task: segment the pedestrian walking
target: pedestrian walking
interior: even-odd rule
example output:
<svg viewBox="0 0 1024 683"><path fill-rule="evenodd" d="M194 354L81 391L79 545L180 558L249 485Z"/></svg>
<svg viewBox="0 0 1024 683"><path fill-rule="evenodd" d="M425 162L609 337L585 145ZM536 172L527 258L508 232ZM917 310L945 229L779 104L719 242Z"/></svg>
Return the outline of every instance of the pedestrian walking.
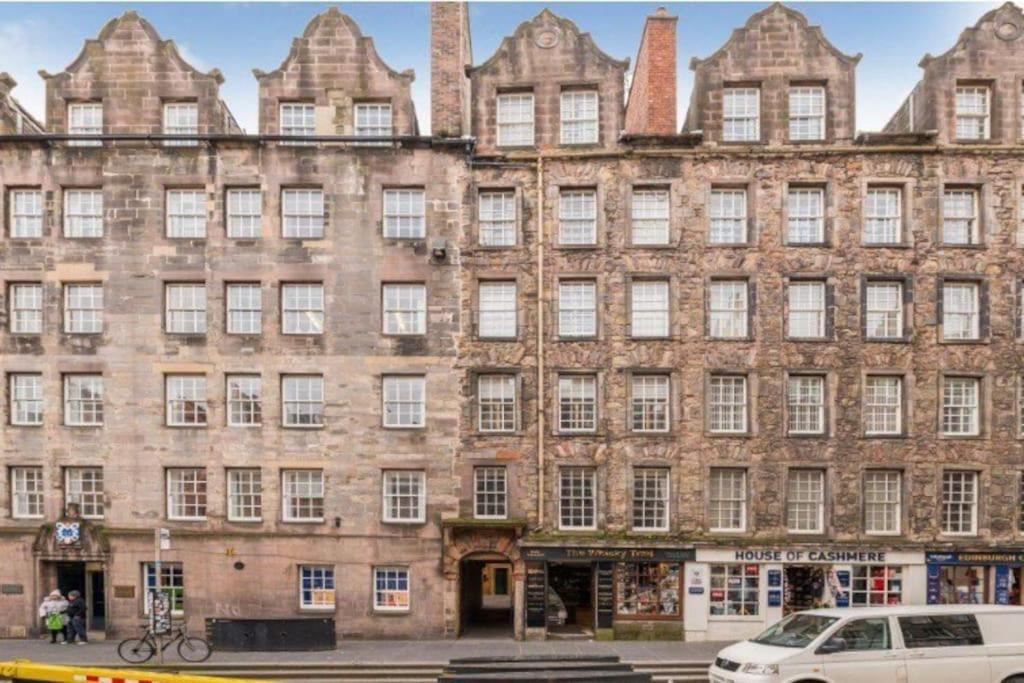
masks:
<svg viewBox="0 0 1024 683"><path fill-rule="evenodd" d="M67 615L69 619L69 632L70 630L69 642L74 643L78 637L77 644L81 645L85 645L88 641L86 625L86 614L87 610L84 599L79 591L74 590L68 593L69 602L67 609Z"/></svg>
<svg viewBox="0 0 1024 683"><path fill-rule="evenodd" d="M68 619L66 612L69 604L58 590L54 590L44 599L39 608L38 612L51 636L51 644L57 644L57 634L59 633L63 636L62 644L68 643L68 634L67 627Z"/></svg>

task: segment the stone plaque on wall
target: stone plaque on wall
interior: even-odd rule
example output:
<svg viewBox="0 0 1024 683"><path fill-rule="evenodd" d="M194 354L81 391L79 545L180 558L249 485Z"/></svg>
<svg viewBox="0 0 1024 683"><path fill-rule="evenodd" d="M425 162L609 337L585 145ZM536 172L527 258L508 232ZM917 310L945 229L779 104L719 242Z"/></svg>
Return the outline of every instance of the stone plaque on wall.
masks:
<svg viewBox="0 0 1024 683"><path fill-rule="evenodd" d="M0 584L0 594L7 595L20 595L24 593L24 588L22 584Z"/></svg>
<svg viewBox="0 0 1024 683"><path fill-rule="evenodd" d="M114 598L131 599L135 597L135 587L131 585L114 585Z"/></svg>

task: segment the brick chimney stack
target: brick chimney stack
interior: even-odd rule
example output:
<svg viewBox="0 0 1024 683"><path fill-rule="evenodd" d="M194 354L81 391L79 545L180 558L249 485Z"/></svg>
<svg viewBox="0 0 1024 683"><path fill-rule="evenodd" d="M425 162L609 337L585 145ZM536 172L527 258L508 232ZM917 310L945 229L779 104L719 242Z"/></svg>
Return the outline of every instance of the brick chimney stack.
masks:
<svg viewBox="0 0 1024 683"><path fill-rule="evenodd" d="M669 16L665 8L661 7L652 15L648 16L639 48L628 99L625 124L627 133L657 135L672 135L677 133L676 102L677 81L676 74L677 57L676 32L678 17Z"/></svg>
<svg viewBox="0 0 1024 683"><path fill-rule="evenodd" d="M434 136L461 137L470 135L470 81L466 74L466 67L472 64L471 42L469 22L468 2L431 2L431 131Z"/></svg>

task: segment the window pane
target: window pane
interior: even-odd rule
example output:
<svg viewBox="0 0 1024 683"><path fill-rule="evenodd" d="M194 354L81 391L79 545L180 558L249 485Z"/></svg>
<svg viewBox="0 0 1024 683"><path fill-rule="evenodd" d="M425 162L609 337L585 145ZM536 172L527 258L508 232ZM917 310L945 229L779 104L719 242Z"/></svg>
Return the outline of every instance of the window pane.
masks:
<svg viewBox="0 0 1024 683"><path fill-rule="evenodd" d="M9 290L10 319L9 324L11 334L41 334L43 323L43 285L36 283L19 283L10 285Z"/></svg>
<svg viewBox="0 0 1024 683"><path fill-rule="evenodd" d="M383 472L383 517L385 522L421 522L425 521L426 489L425 473L421 471L392 470Z"/></svg>
<svg viewBox="0 0 1024 683"><path fill-rule="evenodd" d="M632 379L631 414L631 427L634 432L669 432L669 397L670 377L663 375L635 375Z"/></svg>
<svg viewBox="0 0 1024 683"><path fill-rule="evenodd" d="M865 379L864 398L864 423L865 433L869 435L897 435L902 433L902 378L892 376L870 376Z"/></svg>
<svg viewBox="0 0 1024 683"><path fill-rule="evenodd" d="M510 93L497 96L497 146L532 146L534 142L534 101L532 93Z"/></svg>
<svg viewBox="0 0 1024 683"><path fill-rule="evenodd" d="M226 196L227 214L227 237L233 239L257 239L261 237L262 196L259 189L233 189L228 191Z"/></svg>
<svg viewBox="0 0 1024 683"><path fill-rule="evenodd" d="M324 235L325 222L324 199L323 191L319 189L284 189L282 193L282 229L284 238L299 239L322 239Z"/></svg>
<svg viewBox="0 0 1024 683"><path fill-rule="evenodd" d="M408 428L425 427L425 378L420 376L384 376L383 381L383 411L385 427Z"/></svg>
<svg viewBox="0 0 1024 683"><path fill-rule="evenodd" d="M384 237L391 239L421 239L426 236L425 213L425 198L423 189L390 189L384 191Z"/></svg>
<svg viewBox="0 0 1024 683"><path fill-rule="evenodd" d="M901 491L902 483L900 471L867 471L864 478L864 496L865 532L876 534L894 534L899 533L901 526Z"/></svg>
<svg viewBox="0 0 1024 683"><path fill-rule="evenodd" d="M9 226L10 238L19 239L41 238L43 234L43 198L41 190L10 190L8 196L10 219Z"/></svg>
<svg viewBox="0 0 1024 683"><path fill-rule="evenodd" d="M796 141L813 140L823 140L825 136L825 91L823 87L792 87L789 91L789 132L790 140Z"/></svg>
<svg viewBox="0 0 1024 683"><path fill-rule="evenodd" d="M284 521L322 521L324 512L324 484L322 471L316 470L284 470L282 474L282 495L283 517Z"/></svg>
<svg viewBox="0 0 1024 683"><path fill-rule="evenodd" d="M942 328L943 338L947 340L974 340L980 338L980 287L978 283L966 282L955 283L947 282L943 285L942 299L943 313Z"/></svg>
<svg viewBox="0 0 1024 683"><path fill-rule="evenodd" d="M488 281L479 283L479 307L478 336L482 338L515 338L517 334L517 285L515 281Z"/></svg>
<svg viewBox="0 0 1024 683"><path fill-rule="evenodd" d="M479 431L484 432L515 432L517 425L516 377L512 375L481 375L478 379L478 397Z"/></svg>
<svg viewBox="0 0 1024 683"><path fill-rule="evenodd" d="M864 242L871 244L897 244L901 242L901 227L902 221L901 190L893 188L869 188L864 202Z"/></svg>
<svg viewBox="0 0 1024 683"><path fill-rule="evenodd" d="M820 244L825 242L824 221L824 190L816 188L790 188L788 196L788 222L787 241L791 244Z"/></svg>
<svg viewBox="0 0 1024 683"><path fill-rule="evenodd" d="M207 508L207 483L206 470L202 468L175 468L167 470L167 513L168 519L193 520L205 519Z"/></svg>
<svg viewBox="0 0 1024 683"><path fill-rule="evenodd" d="M748 308L749 286L747 280L718 280L710 282L710 287L708 304L709 310L709 333L712 338L721 339L744 339L748 337Z"/></svg>
<svg viewBox="0 0 1024 683"><path fill-rule="evenodd" d="M747 410L746 377L738 376L712 376L709 381L710 394L709 407L709 431L719 433L745 433L747 429Z"/></svg>
<svg viewBox="0 0 1024 683"><path fill-rule="evenodd" d="M64 406L65 424L75 426L95 426L102 425L104 420L103 401L103 378L99 375L67 375L64 379Z"/></svg>
<svg viewBox="0 0 1024 683"><path fill-rule="evenodd" d="M384 284L383 289L383 330L385 334L400 335L421 335L426 333L426 322L427 310L425 285L419 284Z"/></svg>
<svg viewBox="0 0 1024 683"><path fill-rule="evenodd" d="M199 375L168 375L166 378L167 424L171 426L205 426L207 422L207 404L206 377Z"/></svg>
<svg viewBox="0 0 1024 683"><path fill-rule="evenodd" d="M99 238L103 236L104 229L103 224L104 211L103 202L103 194L101 190L66 190L64 194L64 236L68 238Z"/></svg>
<svg viewBox="0 0 1024 683"><path fill-rule="evenodd" d="M260 375L227 375L227 381L228 425L233 426L254 426L262 423L262 381Z"/></svg>
<svg viewBox="0 0 1024 683"><path fill-rule="evenodd" d="M101 519L104 514L104 496L103 473L102 468L79 467L72 467L66 469L65 478L65 504L77 504L81 517L92 519Z"/></svg>
<svg viewBox="0 0 1024 683"><path fill-rule="evenodd" d="M206 304L207 305L205 284L170 284L165 287L166 307L166 332L173 334L205 334L207 330Z"/></svg>
<svg viewBox="0 0 1024 683"><path fill-rule="evenodd" d="M594 469L581 467L566 467L559 470L559 523L561 529L591 529L596 528L596 507L595 474Z"/></svg>
<svg viewBox="0 0 1024 683"><path fill-rule="evenodd" d="M666 468L634 468L633 508L633 529L640 530L667 531L669 527L669 481L670 471Z"/></svg>
<svg viewBox="0 0 1024 683"><path fill-rule="evenodd" d="M820 434L825 432L824 415L824 405L825 383L824 377L818 376L790 376L788 381L787 404L789 434Z"/></svg>
<svg viewBox="0 0 1024 683"><path fill-rule="evenodd" d="M324 323L324 296L323 285L319 283L291 283L282 285L283 334L294 334L318 335L323 333Z"/></svg>
<svg viewBox="0 0 1024 683"><path fill-rule="evenodd" d="M977 489L977 473L966 471L947 471L943 473L942 484L941 518L942 532L947 534L970 535L975 534L977 529L976 520L978 494Z"/></svg>
<svg viewBox="0 0 1024 683"><path fill-rule="evenodd" d="M481 246L514 246L517 241L517 225L515 193L510 191L499 192L481 192L479 196L479 238Z"/></svg>
<svg viewBox="0 0 1024 683"><path fill-rule="evenodd" d="M324 411L323 377L318 375L284 375L282 379L282 413L283 425L287 427L314 427L323 425Z"/></svg>
<svg viewBox="0 0 1024 683"><path fill-rule="evenodd" d="M163 133L170 135L193 135L199 133L198 118L198 104L194 102L178 102L164 105L164 118ZM163 144L167 147L178 146L197 146L199 141L192 139L184 140L165 140Z"/></svg>
<svg viewBox="0 0 1024 683"><path fill-rule="evenodd" d="M486 466L474 468L474 517L484 519L502 519L507 517L508 511L506 467L498 466Z"/></svg>
<svg viewBox="0 0 1024 683"><path fill-rule="evenodd" d="M979 434L979 405L978 401L979 393L979 379L967 377L945 377L943 381L942 428L943 434L952 435L965 435L970 436Z"/></svg>
<svg viewBox="0 0 1024 683"><path fill-rule="evenodd" d="M709 243L714 244L742 244L747 242L747 194L745 189L713 189L711 193L709 214L710 224Z"/></svg>
<svg viewBox="0 0 1024 683"><path fill-rule="evenodd" d="M712 531L744 531L746 526L746 502L747 494L746 471L739 469L716 468L711 470L711 475L709 497L709 526Z"/></svg>
<svg viewBox="0 0 1024 683"><path fill-rule="evenodd" d="M759 98L760 92L758 88L725 88L723 92L723 140L727 142L742 141L756 141L760 139L759 118Z"/></svg>
<svg viewBox="0 0 1024 683"><path fill-rule="evenodd" d="M207 220L206 197L205 192L198 190L168 190L166 194L167 209L166 207L167 238L185 238L202 239L206 237L207 229Z"/></svg>
<svg viewBox="0 0 1024 683"><path fill-rule="evenodd" d="M561 144L583 144L596 143L598 139L598 97L596 91L568 91L561 94Z"/></svg>
<svg viewBox="0 0 1024 683"><path fill-rule="evenodd" d="M631 285L631 335L636 338L653 337L667 337L669 333L669 283L665 281L654 281L634 280Z"/></svg>
<svg viewBox="0 0 1024 683"><path fill-rule="evenodd" d="M826 287L825 282L789 282L788 287L788 335L792 338L824 338L826 331L826 311L825 307Z"/></svg>
<svg viewBox="0 0 1024 683"><path fill-rule="evenodd" d="M632 193L632 240L634 245L668 245L670 237L669 191L665 190L653 189L634 189Z"/></svg>
<svg viewBox="0 0 1024 683"><path fill-rule="evenodd" d="M596 283L592 281L562 281L559 285L559 336L566 337L591 337L597 334L596 320Z"/></svg>
<svg viewBox="0 0 1024 683"><path fill-rule="evenodd" d="M789 472L787 487L787 524L789 532L818 533L823 532L824 510L824 473L819 470L804 470L796 469Z"/></svg>
<svg viewBox="0 0 1024 683"><path fill-rule="evenodd" d="M597 224L596 194L594 190L564 190L560 193L559 204L559 244L564 245L595 245L597 240L596 234Z"/></svg>
<svg viewBox="0 0 1024 683"><path fill-rule="evenodd" d="M980 242L977 199L978 195L974 189L948 189L944 191L943 206L943 243L957 245L976 244Z"/></svg>
<svg viewBox="0 0 1024 683"><path fill-rule="evenodd" d="M596 379L593 375L559 376L559 430L565 432L592 432L596 430L597 423Z"/></svg>
<svg viewBox="0 0 1024 683"><path fill-rule="evenodd" d="M73 135L101 135L103 131L103 115L102 104L98 102L74 103L68 105L68 134ZM69 140L67 144L73 146L90 147L103 145L101 140Z"/></svg>
<svg viewBox="0 0 1024 683"><path fill-rule="evenodd" d="M227 330L229 334L242 334L259 335L262 330L262 291L260 283L236 283L227 285Z"/></svg>

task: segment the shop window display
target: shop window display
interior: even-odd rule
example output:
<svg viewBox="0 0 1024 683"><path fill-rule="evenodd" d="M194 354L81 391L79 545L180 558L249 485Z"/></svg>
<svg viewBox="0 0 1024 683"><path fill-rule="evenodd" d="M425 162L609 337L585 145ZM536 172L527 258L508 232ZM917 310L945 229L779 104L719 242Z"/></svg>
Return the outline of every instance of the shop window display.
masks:
<svg viewBox="0 0 1024 683"><path fill-rule="evenodd" d="M715 616L757 616L759 612L760 568L756 563L746 565L712 565L710 572L710 615Z"/></svg>
<svg viewBox="0 0 1024 683"><path fill-rule="evenodd" d="M986 594L986 568L982 566L942 566L940 572L940 604L984 604L988 602Z"/></svg>
<svg viewBox="0 0 1024 683"><path fill-rule="evenodd" d="M681 615L680 592L680 565L670 563L619 563L617 569L617 588L618 598L617 613L621 616L644 616L677 617Z"/></svg>
<svg viewBox="0 0 1024 683"><path fill-rule="evenodd" d="M899 605L902 600L902 568L889 566L873 566L866 565L853 567L851 601L853 606Z"/></svg>

